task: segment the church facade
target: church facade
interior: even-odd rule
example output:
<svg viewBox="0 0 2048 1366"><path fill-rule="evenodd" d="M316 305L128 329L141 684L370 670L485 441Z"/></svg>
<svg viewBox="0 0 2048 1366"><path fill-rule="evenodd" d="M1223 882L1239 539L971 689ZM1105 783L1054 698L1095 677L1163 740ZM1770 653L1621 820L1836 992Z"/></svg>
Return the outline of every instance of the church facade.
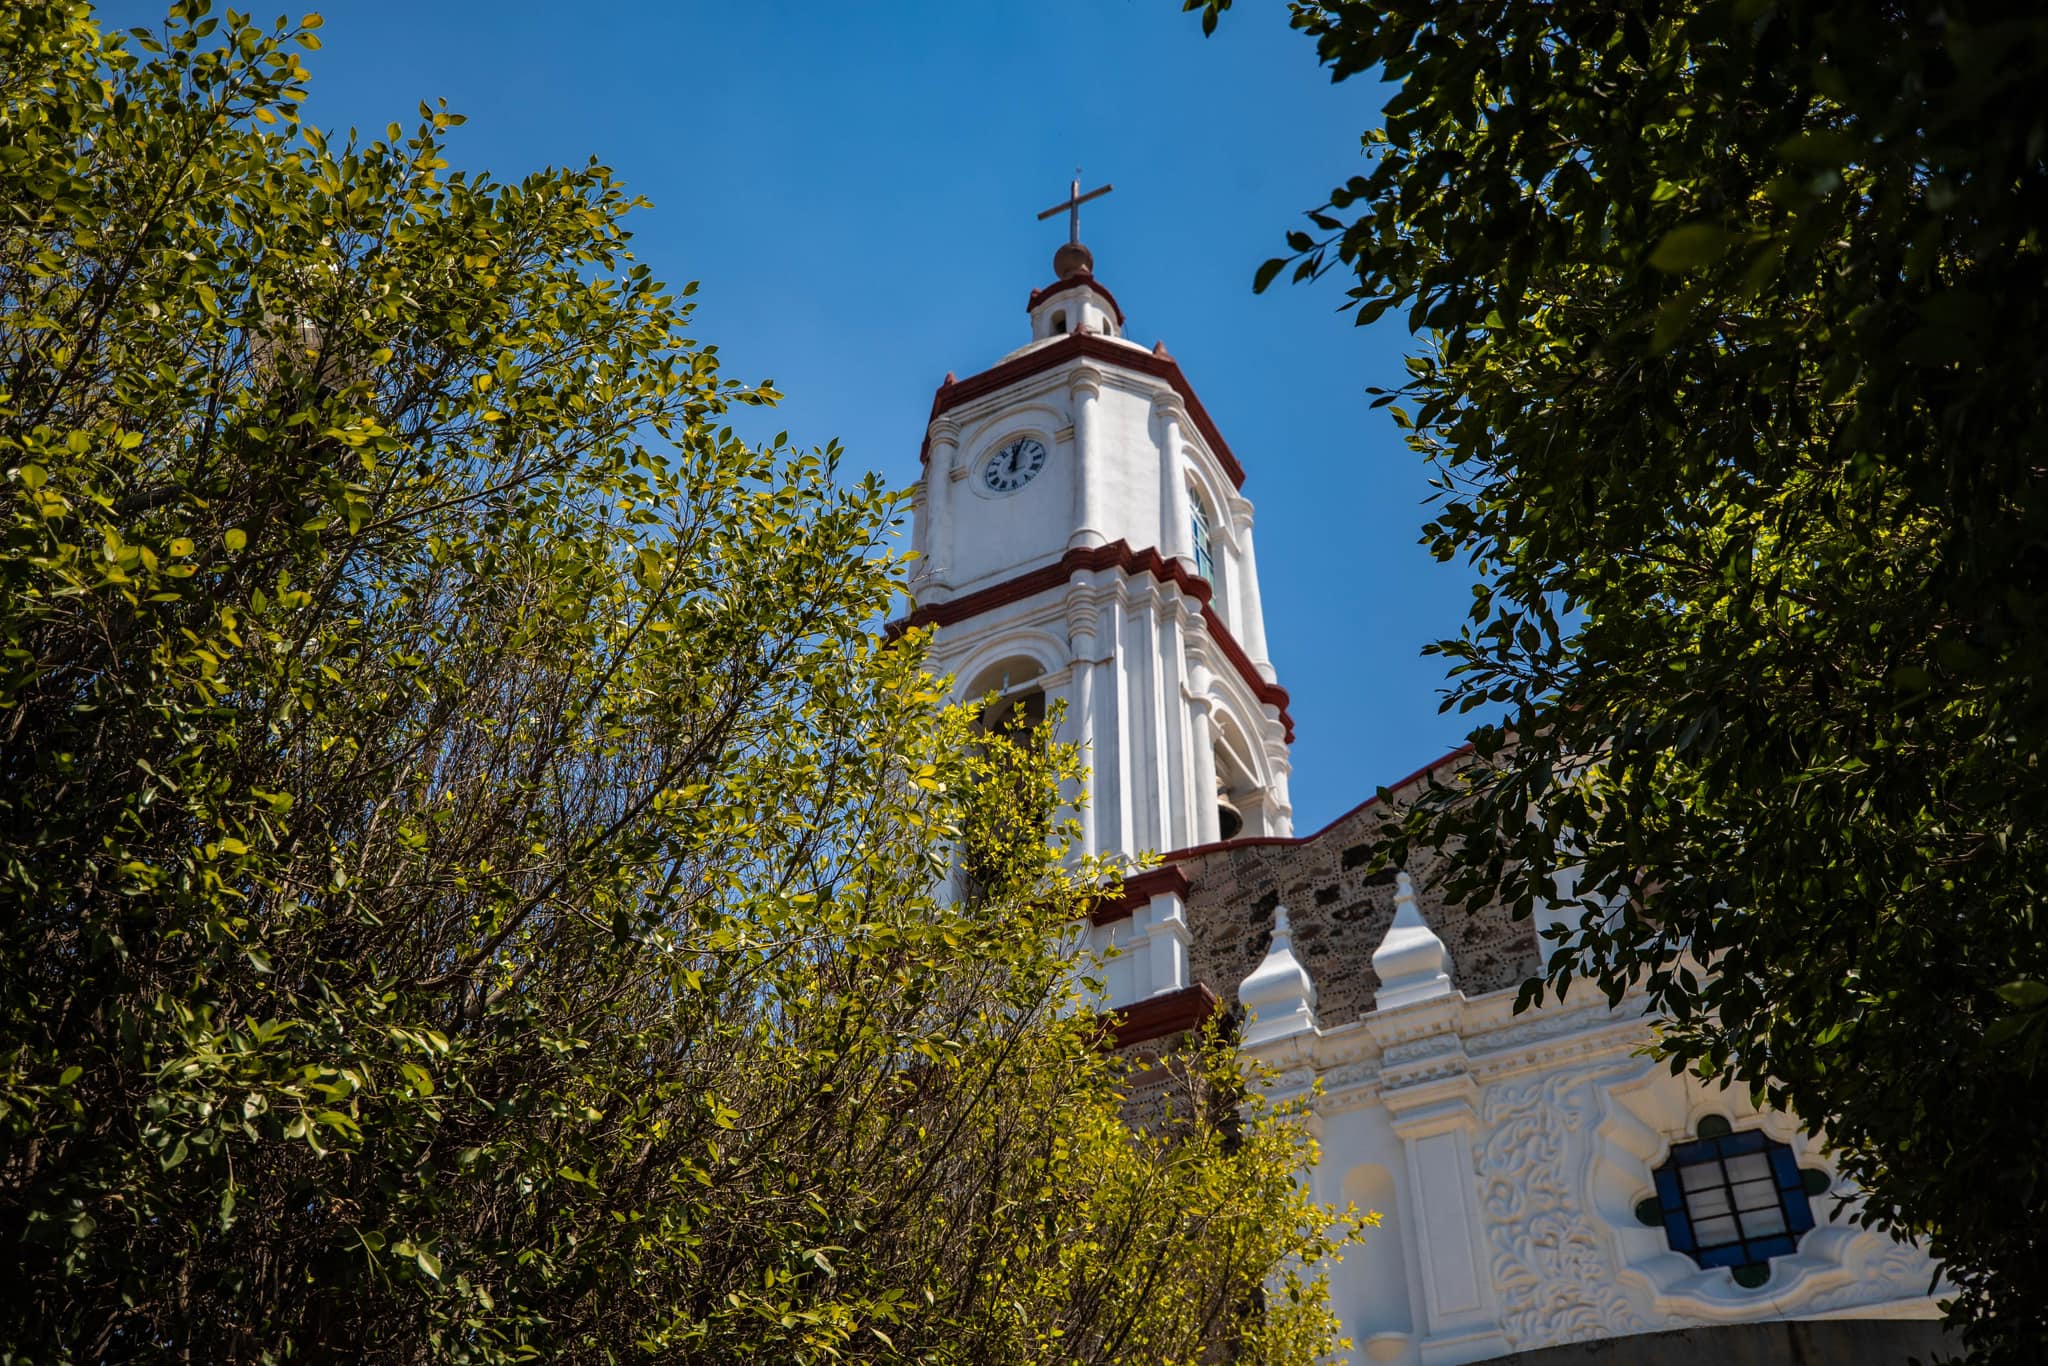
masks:
<svg viewBox="0 0 2048 1366"><path fill-rule="evenodd" d="M1293 726L1265 634L1245 469L1164 346L1136 343L1086 249L1073 239L1055 257L1055 282L1029 296L1030 339L986 369L942 383L933 400L915 506L915 624L935 625L934 662L967 698L996 693L1038 714L1052 698L1065 701L1064 738L1085 746L1092 769L1081 822L1088 852L1164 855L1093 916L1088 946L1108 954L1105 997L1126 1045L1171 1037L1219 1010L1239 1011L1242 1050L1276 1070L1279 1089L1311 1098L1321 1159L1307 1177L1318 1200L1378 1211L1383 1222L1331 1272L1332 1296L1358 1361L1430 1366L1493 1360L1566 1362L1579 1345L1644 1335L1641 1362L1726 1359L1672 1354L1716 1328L1743 1334L1745 1360L1895 1361L1936 1344L1930 1323L1815 1325L1820 1320L1930 1320L1938 1316L1934 1268L1920 1249L1855 1225L1855 1205L1824 1149L1788 1115L1755 1111L1740 1090L1711 1090L1642 1055L1653 1025L1641 1002L1582 993L1515 1015L1516 987L1538 967L1538 923L1443 906L1433 862L1385 873L1371 867L1386 813L1370 800L1315 834L1296 836L1288 793ZM1429 779L1428 769L1394 786L1396 798Z"/></svg>

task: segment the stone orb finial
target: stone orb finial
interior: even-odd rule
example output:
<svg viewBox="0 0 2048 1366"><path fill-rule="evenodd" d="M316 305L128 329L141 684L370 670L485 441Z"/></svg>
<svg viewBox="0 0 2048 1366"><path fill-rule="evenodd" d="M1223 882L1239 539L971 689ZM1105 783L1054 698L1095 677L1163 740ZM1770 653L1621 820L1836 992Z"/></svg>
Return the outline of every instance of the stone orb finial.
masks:
<svg viewBox="0 0 2048 1366"><path fill-rule="evenodd" d="M1056 252L1053 263L1057 279L1063 280L1083 276L1093 276L1093 253L1084 245L1078 242L1063 244Z"/></svg>

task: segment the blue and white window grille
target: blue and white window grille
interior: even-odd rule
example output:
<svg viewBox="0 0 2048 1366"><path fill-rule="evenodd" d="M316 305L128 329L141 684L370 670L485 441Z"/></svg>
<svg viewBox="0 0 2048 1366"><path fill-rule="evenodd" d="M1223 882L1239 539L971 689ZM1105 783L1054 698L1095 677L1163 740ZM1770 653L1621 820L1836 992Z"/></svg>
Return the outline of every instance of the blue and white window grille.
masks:
<svg viewBox="0 0 2048 1366"><path fill-rule="evenodd" d="M1672 1249L1690 1256L1702 1268L1728 1267L1739 1285L1754 1288L1769 1280L1769 1259L1793 1254L1801 1236L1816 1225L1809 1198L1825 1191L1829 1184L1824 1172L1800 1170L1792 1149L1757 1130L1734 1131L1725 1119L1710 1115L1700 1122L1698 1138L1674 1145L1665 1163L1652 1173L1656 1194L1636 1207L1641 1222L1662 1226Z"/></svg>

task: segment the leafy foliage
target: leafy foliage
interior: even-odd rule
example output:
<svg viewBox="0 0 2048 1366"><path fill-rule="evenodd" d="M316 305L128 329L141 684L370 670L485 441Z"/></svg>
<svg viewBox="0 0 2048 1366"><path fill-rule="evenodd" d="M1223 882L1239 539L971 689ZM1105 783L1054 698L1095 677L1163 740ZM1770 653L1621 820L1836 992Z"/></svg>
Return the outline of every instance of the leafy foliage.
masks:
<svg viewBox="0 0 2048 1366"><path fill-rule="evenodd" d="M1371 71L1393 85L1363 173L1346 180L1256 282L1347 273L1359 323L1398 307L1431 342L1402 390L1379 395L1440 473L1440 504L1425 541L1477 575L1469 627L1436 648L1455 664L1450 705L1483 714L1471 786L1440 792L1417 812L1414 837L1462 844L1463 896L1504 898L1525 914L1573 864L1621 904L1591 898L1548 962L1554 990L1584 973L1613 995L1642 982L1670 1020L1663 1047L1708 1077L1736 1077L1825 1127L1879 1226L1928 1239L1956 1288L1952 1310L1986 1360L2030 1360L2048 1333L2048 1131L2038 1122L2048 1045L2048 721L2042 624L2048 605L2048 367L2043 225L2048 223L2048 22L2038 5L1972 0L1866 6L1798 0L1454 3L1294 4L1293 17L1338 79Z"/></svg>
<svg viewBox="0 0 2048 1366"><path fill-rule="evenodd" d="M318 19L267 30L184 3L160 34L104 35L84 5L49 1L0 10L0 1205L9 1265L0 1359L899 1361L1190 1361L1231 1340L1247 1361L1311 1361L1332 1323L1309 1268L1334 1248L1291 1176L1309 1156L1299 1125L1236 1095L1234 1063L1211 1047L1159 1078L1164 1124L1128 1123L1133 1073L1102 1045L1061 949L1101 871L985 803L1046 811L1079 757L1041 736L977 743L972 712L944 707L915 634L893 644L877 629L901 581L889 544L903 501L872 478L841 480L837 452L740 442L724 418L775 393L725 380L678 300L626 253L628 196L598 164L505 182L448 170L442 107L380 140L333 142L296 118ZM933 897L968 818L1025 836L983 848L991 895L968 906Z"/></svg>

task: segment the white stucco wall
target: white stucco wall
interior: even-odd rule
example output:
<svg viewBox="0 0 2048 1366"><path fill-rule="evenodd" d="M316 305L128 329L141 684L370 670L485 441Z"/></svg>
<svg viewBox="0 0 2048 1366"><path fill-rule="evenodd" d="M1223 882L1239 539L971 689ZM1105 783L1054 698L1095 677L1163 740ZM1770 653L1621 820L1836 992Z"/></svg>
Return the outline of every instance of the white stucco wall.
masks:
<svg viewBox="0 0 2048 1366"><path fill-rule="evenodd" d="M1694 1325L1811 1317L1937 1317L1933 1264L1921 1248L1854 1225L1854 1202L1825 1149L1788 1114L1756 1111L1740 1089L1710 1089L1641 1054L1652 1033L1639 996L1611 1010L1600 995L1584 991L1516 1017L1511 991L1468 998L1447 983L1437 993L1324 1032L1312 1025L1247 1047L1248 1054L1278 1071L1275 1093L1309 1097L1322 1155L1309 1180L1317 1199L1379 1210L1388 1220L1332 1274L1333 1301L1354 1344L1353 1360L1424 1366L1479 1361L1517 1351ZM1793 1149L1801 1168L1825 1173L1830 1190L1810 1201L1817 1222L1790 1257L1773 1258L1765 1284L1745 1289L1727 1269L1703 1269L1634 1215L1637 1203L1653 1194L1651 1173L1712 1114L1740 1130L1759 1129Z"/></svg>

